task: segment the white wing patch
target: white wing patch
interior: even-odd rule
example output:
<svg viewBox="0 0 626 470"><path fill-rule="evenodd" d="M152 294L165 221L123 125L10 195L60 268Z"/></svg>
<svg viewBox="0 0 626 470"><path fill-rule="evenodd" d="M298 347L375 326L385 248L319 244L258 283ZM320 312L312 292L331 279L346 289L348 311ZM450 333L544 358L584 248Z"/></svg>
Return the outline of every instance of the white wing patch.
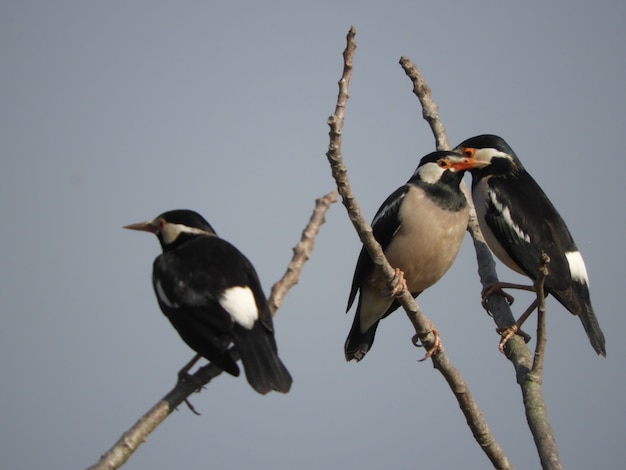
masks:
<svg viewBox="0 0 626 470"><path fill-rule="evenodd" d="M169 308L179 308L179 305L175 302L173 302L168 298L163 289L159 279L156 279L155 286L155 288L156 294L160 302Z"/></svg>
<svg viewBox="0 0 626 470"><path fill-rule="evenodd" d="M494 207L499 211L507 225L513 229L513 230L520 238L528 243L532 243L531 242L529 235L522 231L522 230L513 220L509 208L505 206L501 203L497 199L495 192L491 190L488 191L490 200Z"/></svg>
<svg viewBox="0 0 626 470"><path fill-rule="evenodd" d="M568 262L572 279L578 282L588 285L589 283L588 277L585 265L582 257L579 251L571 251L565 253L566 258Z"/></svg>
<svg viewBox="0 0 626 470"><path fill-rule="evenodd" d="M258 311L254 295L249 287L236 286L226 289L219 298L220 305L230 314L232 319L237 323L249 330L253 327L255 322L258 318Z"/></svg>

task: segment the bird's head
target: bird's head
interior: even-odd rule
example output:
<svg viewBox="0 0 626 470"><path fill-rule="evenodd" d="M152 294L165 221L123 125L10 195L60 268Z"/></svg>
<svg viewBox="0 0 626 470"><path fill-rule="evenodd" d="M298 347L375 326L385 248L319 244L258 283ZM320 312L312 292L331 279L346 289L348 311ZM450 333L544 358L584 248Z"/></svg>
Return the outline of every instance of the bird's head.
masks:
<svg viewBox="0 0 626 470"><path fill-rule="evenodd" d="M441 183L458 187L465 171L474 168L478 165L473 157L469 157L453 151L437 151L424 156L421 160L411 179L417 179L424 183L433 185Z"/></svg>
<svg viewBox="0 0 626 470"><path fill-rule="evenodd" d="M494 135L486 134L473 137L462 142L454 150L467 158L473 159L475 163L469 169L475 177L491 175L496 176L503 176L517 173L524 168L513 150L501 137Z"/></svg>
<svg viewBox="0 0 626 470"><path fill-rule="evenodd" d="M216 236L216 233L208 222L199 214L190 210L174 210L163 213L151 220L124 226L123 228L154 233L158 238L163 250L166 251L177 247L189 240L198 236Z"/></svg>

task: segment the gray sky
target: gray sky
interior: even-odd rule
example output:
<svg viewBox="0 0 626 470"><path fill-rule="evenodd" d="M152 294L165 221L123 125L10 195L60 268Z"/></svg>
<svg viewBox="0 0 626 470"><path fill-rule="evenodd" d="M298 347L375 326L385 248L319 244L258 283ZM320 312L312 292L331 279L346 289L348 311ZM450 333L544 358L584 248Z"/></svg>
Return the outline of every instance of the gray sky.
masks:
<svg viewBox="0 0 626 470"><path fill-rule="evenodd" d="M552 299L549 304L544 392L565 469L613 468L626 460L626 374L624 369L626 317L623 312L625 164L621 140L626 128L625 2L472 2L272 1L260 2L3 2L0 6L0 186L2 327L0 331L0 468L86 468L174 385L176 372L193 355L159 311L150 283L151 263L160 250L156 239L120 228L177 207L197 210L253 261L267 290L282 274L317 198L335 188L325 157L328 141L326 119L334 108L346 32L354 24L358 46L344 133L344 155L356 196L369 219L386 196L408 179L422 156L434 149L434 142L398 58L406 54L418 65L431 87L452 144L482 132L504 136L562 213L585 257L591 281L593 303L607 338L608 359L596 357L579 322ZM290 292L275 321L280 354L295 379L290 394L257 395L244 380L223 376L191 399L202 417L183 409L169 417L129 461L127 468L313 469L322 468L489 468L443 379L410 343L413 329L402 312L381 323L374 348L361 363L345 363L342 348L354 314L343 314L360 245L340 203L331 209L298 285ZM474 253L467 239L455 265L442 281L417 299L440 331L448 355L463 374L497 439L518 470L539 467L511 365L498 351L493 322L481 309ZM517 314L531 301L527 294L515 293ZM501 279L522 280L499 264Z"/></svg>

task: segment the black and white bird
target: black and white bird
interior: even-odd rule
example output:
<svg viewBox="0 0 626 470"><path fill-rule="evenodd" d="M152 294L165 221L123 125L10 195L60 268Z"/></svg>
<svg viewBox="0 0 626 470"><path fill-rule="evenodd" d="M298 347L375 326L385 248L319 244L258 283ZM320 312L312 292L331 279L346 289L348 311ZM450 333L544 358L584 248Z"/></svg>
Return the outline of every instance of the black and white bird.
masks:
<svg viewBox="0 0 626 470"><path fill-rule="evenodd" d="M467 227L469 210L467 200L459 187L465 170L473 164L473 159L448 151L437 151L424 156L408 182L390 195L378 210L372 222L373 235L380 244L391 266L402 272L409 292L415 297L438 281L450 268L458 253ZM379 321L398 308L399 302L387 291L384 278L375 266L366 250L362 248L357 263L348 302L347 312L351 307L357 294L360 290L355 317L344 347L346 360L360 361L372 346Z"/></svg>
<svg viewBox="0 0 626 470"><path fill-rule="evenodd" d="M584 261L564 221L544 192L526 170L510 146L500 137L493 135L481 135L466 140L457 146L456 151L476 161L472 170L472 195L480 227L486 242L490 249L505 265L535 281L538 276L538 268L542 251L549 256L548 274L544 285L547 293L551 294L571 313L578 316L596 353L606 356L605 339L591 304L589 290L589 281ZM520 319L513 328L517 330L524 320ZM528 314L535 308L530 308Z"/></svg>
<svg viewBox="0 0 626 470"><path fill-rule="evenodd" d="M227 351L232 342L236 346L240 354L247 380L256 391L263 394L273 390L285 393L289 391L292 381L290 374L278 356L271 313L257 274L252 264L236 247L219 237L208 222L198 213L188 210L173 210L162 214L150 221L128 225L123 228L151 232L157 236L163 251L154 261L152 281L157 300L162 311L189 347L233 376L239 376L239 367Z"/></svg>

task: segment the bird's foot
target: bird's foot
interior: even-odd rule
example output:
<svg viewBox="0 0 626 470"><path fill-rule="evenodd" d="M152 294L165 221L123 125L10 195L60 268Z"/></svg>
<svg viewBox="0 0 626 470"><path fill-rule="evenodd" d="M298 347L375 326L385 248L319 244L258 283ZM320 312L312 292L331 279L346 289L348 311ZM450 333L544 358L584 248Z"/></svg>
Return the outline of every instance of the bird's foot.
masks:
<svg viewBox="0 0 626 470"><path fill-rule="evenodd" d="M520 329L519 325L515 324L511 326L504 328L497 328L496 331L501 335L501 339L499 344L499 348L500 352L504 354L504 348L506 344L510 339L512 337L517 334L523 339L526 344L531 340L531 336Z"/></svg>
<svg viewBox="0 0 626 470"><path fill-rule="evenodd" d="M205 388L205 384L204 384L193 375L182 369L177 375L178 383L191 383L197 387L194 392L198 393Z"/></svg>
<svg viewBox="0 0 626 470"><path fill-rule="evenodd" d="M434 336L433 346L428 349L424 357L417 362L422 362L426 360L436 354L443 351L443 347L438 330L433 326L430 331L426 332L426 334L432 333ZM417 347L422 347L423 345L419 335L415 334L412 338L412 343Z"/></svg>
<svg viewBox="0 0 626 470"><path fill-rule="evenodd" d="M484 309L488 311L488 305L487 305L489 297L493 295L499 295L505 298L508 304L508 305L512 305L514 301L514 297L504 291L505 283L496 282L487 285L482 289L481 296L481 302Z"/></svg>
<svg viewBox="0 0 626 470"><path fill-rule="evenodd" d="M403 272L399 268L395 268L395 272L394 277L391 283L393 287L389 294L390 297L398 297L403 296L404 292L408 291L408 287Z"/></svg>
<svg viewBox="0 0 626 470"><path fill-rule="evenodd" d="M200 417L201 413L197 412L195 408L186 397L184 400L184 402L187 406L191 412Z"/></svg>

